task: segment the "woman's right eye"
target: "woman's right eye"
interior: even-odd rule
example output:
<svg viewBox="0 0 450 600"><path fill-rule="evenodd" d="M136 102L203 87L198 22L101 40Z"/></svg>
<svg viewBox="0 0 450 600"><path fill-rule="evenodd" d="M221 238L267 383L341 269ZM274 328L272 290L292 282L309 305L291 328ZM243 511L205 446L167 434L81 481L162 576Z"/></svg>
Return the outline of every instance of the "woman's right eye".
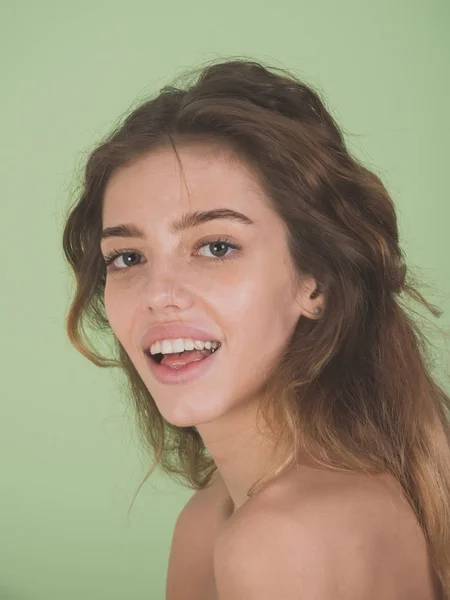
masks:
<svg viewBox="0 0 450 600"><path fill-rule="evenodd" d="M112 273L112 272L128 270L129 266L136 266L134 265L128 265L128 267L119 268L113 265L113 264L117 258L129 255L141 256L140 254L134 251L130 250L131 251L114 251L104 256L105 263L108 273Z"/></svg>

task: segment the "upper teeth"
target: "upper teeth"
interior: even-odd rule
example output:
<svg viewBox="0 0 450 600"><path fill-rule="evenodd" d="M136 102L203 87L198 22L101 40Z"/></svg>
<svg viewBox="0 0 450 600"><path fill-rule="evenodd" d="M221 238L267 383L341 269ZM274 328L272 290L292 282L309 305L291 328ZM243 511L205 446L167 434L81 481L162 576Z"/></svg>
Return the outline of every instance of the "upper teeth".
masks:
<svg viewBox="0 0 450 600"><path fill-rule="evenodd" d="M150 348L151 355L160 353L165 354L182 352L185 350L192 350L196 349L200 350L207 349L216 349L220 346L220 342L209 341L205 342L186 338L180 338L172 340L162 340L154 343Z"/></svg>

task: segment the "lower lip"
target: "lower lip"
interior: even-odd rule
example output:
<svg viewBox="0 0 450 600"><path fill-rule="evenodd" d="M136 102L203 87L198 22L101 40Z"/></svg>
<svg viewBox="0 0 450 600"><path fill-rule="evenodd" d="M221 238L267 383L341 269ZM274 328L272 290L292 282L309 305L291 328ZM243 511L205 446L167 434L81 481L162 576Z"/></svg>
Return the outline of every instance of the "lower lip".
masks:
<svg viewBox="0 0 450 600"><path fill-rule="evenodd" d="M160 383L167 384L180 384L193 381L205 374L216 361L215 360L216 356L221 349L217 349L214 353L199 361L196 361L178 369L173 369L162 364L159 364L147 355L145 355L151 370L154 376Z"/></svg>

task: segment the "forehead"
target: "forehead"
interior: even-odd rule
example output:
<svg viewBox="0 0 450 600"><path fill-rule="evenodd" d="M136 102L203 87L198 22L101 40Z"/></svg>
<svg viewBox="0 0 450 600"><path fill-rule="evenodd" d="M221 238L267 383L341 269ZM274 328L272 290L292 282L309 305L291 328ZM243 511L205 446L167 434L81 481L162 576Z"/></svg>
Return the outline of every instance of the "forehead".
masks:
<svg viewBox="0 0 450 600"><path fill-rule="evenodd" d="M172 147L164 147L139 158L132 164L118 170L110 179L105 190L103 206L103 218L108 221L110 216L133 212L138 216L142 211L152 210L156 216L170 212L192 209L200 210L217 206L225 206L256 211L264 209L268 202L255 172L242 160L228 148L214 144L197 143L177 145L179 161Z"/></svg>

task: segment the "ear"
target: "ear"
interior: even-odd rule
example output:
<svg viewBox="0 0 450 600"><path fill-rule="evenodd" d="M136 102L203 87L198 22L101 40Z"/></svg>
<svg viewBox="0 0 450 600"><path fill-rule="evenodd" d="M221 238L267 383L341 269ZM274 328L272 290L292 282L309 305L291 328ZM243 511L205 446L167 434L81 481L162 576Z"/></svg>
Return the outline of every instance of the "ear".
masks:
<svg viewBox="0 0 450 600"><path fill-rule="evenodd" d="M310 275L304 275L298 284L296 302L299 308L299 317L302 316L315 320L320 319L324 309L324 294L322 290L322 287L314 277Z"/></svg>

